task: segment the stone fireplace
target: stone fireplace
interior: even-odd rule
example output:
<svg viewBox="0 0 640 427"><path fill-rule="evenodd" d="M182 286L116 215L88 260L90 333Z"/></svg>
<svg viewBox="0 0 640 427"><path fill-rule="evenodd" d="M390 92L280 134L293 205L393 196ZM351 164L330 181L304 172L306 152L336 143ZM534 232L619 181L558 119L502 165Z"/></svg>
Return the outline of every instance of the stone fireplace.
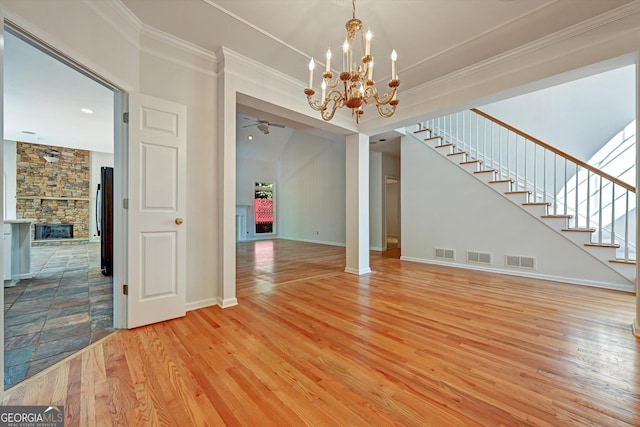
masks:
<svg viewBox="0 0 640 427"><path fill-rule="evenodd" d="M27 143L17 141L16 190L16 213L18 218L35 219L32 234L33 240L40 240L36 230L38 225L47 227L39 227L41 238L46 235L50 239L74 239L78 241L86 241L89 237L90 173L90 162L89 151ZM71 227L54 227L59 225L65 225Z"/></svg>

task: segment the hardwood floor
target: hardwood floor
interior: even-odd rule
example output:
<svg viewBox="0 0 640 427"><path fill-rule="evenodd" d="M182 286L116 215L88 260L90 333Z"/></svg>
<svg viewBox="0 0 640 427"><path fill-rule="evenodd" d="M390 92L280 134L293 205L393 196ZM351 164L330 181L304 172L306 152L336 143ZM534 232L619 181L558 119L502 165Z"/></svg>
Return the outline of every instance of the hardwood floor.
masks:
<svg viewBox="0 0 640 427"><path fill-rule="evenodd" d="M464 426L521 425L546 426L640 426L640 345L631 333L635 296L613 291L398 261L398 251L371 254L373 274L360 277L344 273L344 248L275 240L238 244L238 306L224 310L214 307L189 312L184 318L127 331L118 331L90 348L6 393L3 404L64 404L67 426L117 425L169 425L334 426L359 425Z"/></svg>

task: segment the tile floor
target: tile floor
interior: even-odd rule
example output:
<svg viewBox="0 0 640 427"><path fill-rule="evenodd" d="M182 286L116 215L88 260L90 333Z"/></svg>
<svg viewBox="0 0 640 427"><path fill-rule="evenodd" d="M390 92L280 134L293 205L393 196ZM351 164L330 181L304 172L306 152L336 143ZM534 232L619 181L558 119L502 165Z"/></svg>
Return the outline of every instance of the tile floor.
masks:
<svg viewBox="0 0 640 427"><path fill-rule="evenodd" d="M32 279L21 280L14 288L4 288L5 304L5 389L10 387L30 377L112 332L112 278L103 276L100 271L100 243L87 243L73 245L47 246L36 246L32 248Z"/></svg>

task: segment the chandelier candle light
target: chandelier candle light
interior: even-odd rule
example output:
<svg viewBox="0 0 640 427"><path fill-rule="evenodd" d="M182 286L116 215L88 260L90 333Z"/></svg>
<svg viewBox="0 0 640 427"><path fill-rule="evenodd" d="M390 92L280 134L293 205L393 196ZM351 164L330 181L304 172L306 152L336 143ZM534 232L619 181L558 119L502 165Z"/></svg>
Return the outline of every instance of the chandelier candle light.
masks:
<svg viewBox="0 0 640 427"><path fill-rule="evenodd" d="M391 55L391 80L387 83L392 92L380 96L373 80L373 70L374 62L371 53L371 30L364 34L362 22L355 17L355 0L352 0L352 18L346 22L347 35L343 45L342 71L336 79L332 81L333 75L331 68L331 49L327 50L326 57L326 67L321 85L322 93L320 100L311 99L315 93L313 86L313 75L315 64L313 57L309 63L309 86L304 90L311 108L320 112L323 120L330 121L338 108L346 107L350 108L358 124L360 115L364 114L363 105L375 105L380 115L387 118L393 115L398 104L396 93L400 82L396 73L396 65L397 55L394 49ZM361 40L362 54L361 64L357 64L354 60L354 42L359 32ZM339 87L341 82L343 87Z"/></svg>

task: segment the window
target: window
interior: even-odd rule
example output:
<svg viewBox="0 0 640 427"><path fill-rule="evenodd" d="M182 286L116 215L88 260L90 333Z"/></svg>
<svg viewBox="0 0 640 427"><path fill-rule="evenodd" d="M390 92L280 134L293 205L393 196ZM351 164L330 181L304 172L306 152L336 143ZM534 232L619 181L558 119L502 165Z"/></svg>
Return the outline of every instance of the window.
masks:
<svg viewBox="0 0 640 427"><path fill-rule="evenodd" d="M254 189L254 200L255 222L255 234L273 233L274 215L274 183L260 182L255 182Z"/></svg>

